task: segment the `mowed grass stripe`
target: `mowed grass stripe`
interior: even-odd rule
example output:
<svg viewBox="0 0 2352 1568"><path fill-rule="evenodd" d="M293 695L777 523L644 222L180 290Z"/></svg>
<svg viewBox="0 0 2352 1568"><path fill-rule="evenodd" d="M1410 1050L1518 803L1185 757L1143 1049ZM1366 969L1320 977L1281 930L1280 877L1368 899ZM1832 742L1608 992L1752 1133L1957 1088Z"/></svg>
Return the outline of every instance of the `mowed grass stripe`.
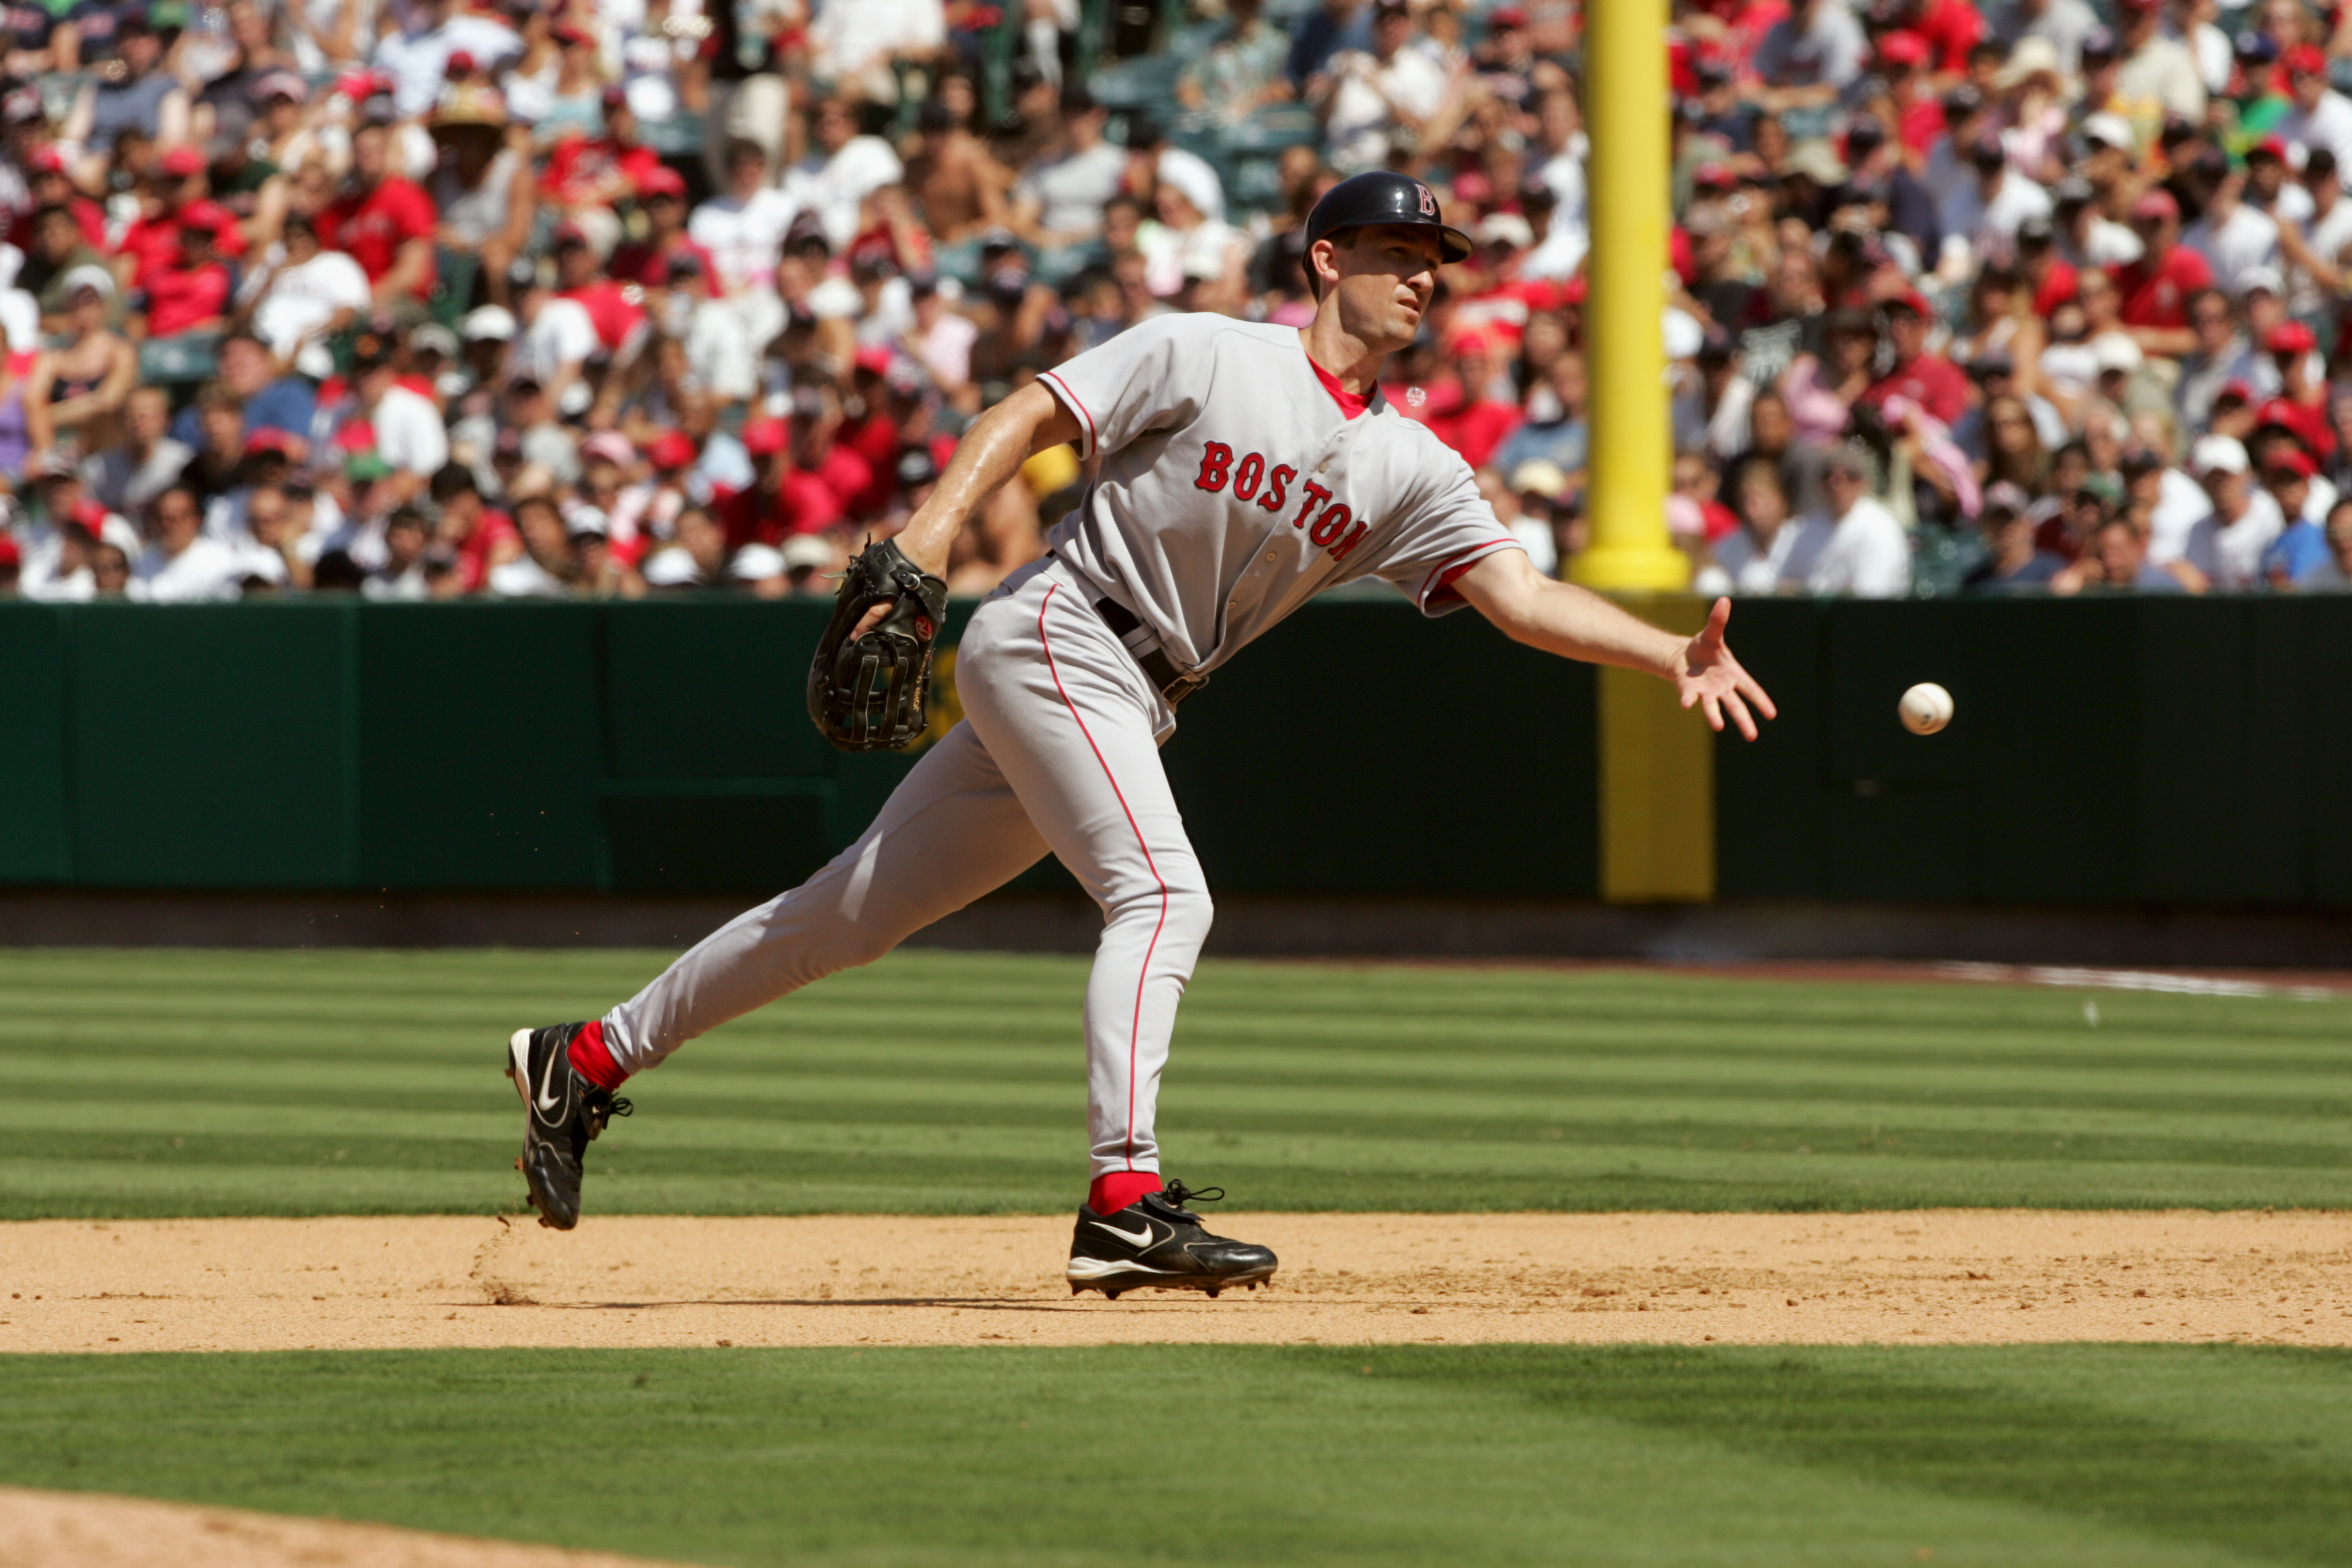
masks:
<svg viewBox="0 0 2352 1568"><path fill-rule="evenodd" d="M1182 1346L771 1351L466 1352L0 1358L0 1472L25 1485L116 1491L732 1564L943 1568L1082 1563L1530 1564L2000 1563L2016 1568L2187 1568L2340 1562L2352 1499L2352 1355L2236 1347L2088 1346L1898 1349ZM593 1483L549 1485L547 1446L516 1439L518 1428L561 1433L562 1472Z"/></svg>
<svg viewBox="0 0 2352 1568"><path fill-rule="evenodd" d="M2351 1003L2139 994L2102 995L2095 1028L2078 994L1993 986L1804 984L1654 971L1457 970L1209 963L1193 983L1161 1103L1171 1171L1260 1208L1833 1208L2016 1203L2057 1206L2334 1205L2352 1134ZM499 1069L508 1028L593 1011L653 973L662 955L625 952L0 952L1 1139L0 1215L339 1212L352 1201L309 1178L254 1183L247 1173L357 1165L374 1184L365 1212L488 1211L515 1203L516 1102ZM911 952L829 981L718 1032L630 1087L643 1114L615 1127L593 1155L590 1205L599 1211L816 1212L887 1187L919 1211L1064 1210L1075 1196L1083 1154L1082 962L1051 957ZM22 1177L51 1161L84 1183Z"/></svg>

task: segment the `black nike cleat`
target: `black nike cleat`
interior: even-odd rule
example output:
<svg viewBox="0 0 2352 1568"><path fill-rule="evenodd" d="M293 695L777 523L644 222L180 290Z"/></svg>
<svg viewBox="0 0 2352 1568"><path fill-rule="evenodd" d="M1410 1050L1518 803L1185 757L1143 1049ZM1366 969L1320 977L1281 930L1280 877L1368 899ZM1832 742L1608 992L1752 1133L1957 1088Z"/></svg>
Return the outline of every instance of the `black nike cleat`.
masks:
<svg viewBox="0 0 2352 1568"><path fill-rule="evenodd" d="M1270 1248L1210 1235L1202 1217L1183 1206L1189 1200L1215 1201L1224 1197L1223 1188L1192 1191L1171 1179L1163 1192L1150 1194L1110 1215L1099 1215L1085 1205L1079 1208L1066 1275L1074 1294L1094 1288L1114 1301L1125 1290L1145 1288L1199 1290L1213 1297L1230 1285L1255 1289L1270 1279L1278 1264Z"/></svg>
<svg viewBox="0 0 2352 1568"><path fill-rule="evenodd" d="M514 1032L509 1046L510 1059L507 1071L527 1108L524 1150L515 1163L527 1178L530 1202L538 1208L541 1226L568 1230L578 1225L584 1151L613 1116L629 1116L633 1105L588 1081L569 1063L568 1046L586 1025L576 1023Z"/></svg>

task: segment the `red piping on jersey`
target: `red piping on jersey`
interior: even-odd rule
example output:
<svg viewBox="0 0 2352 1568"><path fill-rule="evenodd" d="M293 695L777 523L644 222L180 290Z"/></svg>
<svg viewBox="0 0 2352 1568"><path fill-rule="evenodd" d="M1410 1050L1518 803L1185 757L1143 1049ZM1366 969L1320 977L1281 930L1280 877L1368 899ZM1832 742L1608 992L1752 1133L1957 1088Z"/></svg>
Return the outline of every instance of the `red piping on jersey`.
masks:
<svg viewBox="0 0 2352 1568"><path fill-rule="evenodd" d="M1051 371L1040 372L1040 379L1048 381L1059 391L1063 397L1080 416L1086 425L1087 433L1087 448L1082 457L1091 456L1098 442L1098 436L1090 414L1061 378Z"/></svg>
<svg viewBox="0 0 2352 1568"><path fill-rule="evenodd" d="M1339 407L1346 418L1351 420L1364 413L1370 404L1368 397L1347 392L1336 376L1308 356L1307 360L1311 370Z"/></svg>
<svg viewBox="0 0 2352 1568"><path fill-rule="evenodd" d="M1150 963L1168 913L1169 890L1145 838L1107 762L1061 682L1045 629L1045 613L1060 584L1051 584L1041 604L1038 626L1041 643L1056 689L1109 783L1143 854L1160 895L1160 912L1139 973L1131 1027L1127 1142L1129 1170L1132 1170L1136 1063L1141 1009Z"/></svg>
<svg viewBox="0 0 2352 1568"><path fill-rule="evenodd" d="M1486 554L1501 548L1521 547L1517 540L1496 540L1486 542L1454 563L1441 568L1433 585L1421 596L1423 606L1460 596L1453 591L1453 584L1478 563Z"/></svg>

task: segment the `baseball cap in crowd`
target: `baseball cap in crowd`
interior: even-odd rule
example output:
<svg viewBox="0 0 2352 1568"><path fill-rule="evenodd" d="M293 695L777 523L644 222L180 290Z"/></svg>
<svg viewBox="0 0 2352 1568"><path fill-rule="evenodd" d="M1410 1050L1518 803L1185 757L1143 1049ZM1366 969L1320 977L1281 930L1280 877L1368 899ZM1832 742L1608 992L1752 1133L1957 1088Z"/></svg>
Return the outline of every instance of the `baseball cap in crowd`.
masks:
<svg viewBox="0 0 2352 1568"><path fill-rule="evenodd" d="M2103 61L2116 58L2120 52L2119 40L2110 28L2101 26L2093 27L2084 33L2078 47L2079 57L2085 61Z"/></svg>
<svg viewBox="0 0 2352 1568"><path fill-rule="evenodd" d="M2079 176L2070 175L2063 178L2050 188L2054 206L2062 212L2070 207L2087 205L2095 199L2095 192L2087 181Z"/></svg>
<svg viewBox="0 0 2352 1568"><path fill-rule="evenodd" d="M244 457L272 455L291 459L297 449L297 443L294 437L288 432L273 428L263 428L255 431L247 437L242 449Z"/></svg>
<svg viewBox="0 0 2352 1568"><path fill-rule="evenodd" d="M2226 383L2214 395L2212 405L2217 411L2226 402L2250 406L2254 402L2255 395L2252 386L2245 380L2233 378Z"/></svg>
<svg viewBox="0 0 2352 1568"><path fill-rule="evenodd" d="M507 309L494 305L485 305L471 311L461 320L460 330L466 342L488 341L507 342L514 338L517 329L515 318Z"/></svg>
<svg viewBox="0 0 2352 1568"><path fill-rule="evenodd" d="M1796 142L1786 156L1784 166L1787 174L1803 176L1824 187L1835 186L1846 181L1849 171L1826 138L1809 138Z"/></svg>
<svg viewBox="0 0 2352 1568"><path fill-rule="evenodd" d="M2305 43L2286 50L2282 58L2283 67L2291 75L2325 76L2327 69L2326 57L2319 47Z"/></svg>
<svg viewBox="0 0 2352 1568"><path fill-rule="evenodd" d="M2113 475L2098 472L2087 474L2074 488L2074 494L2076 498L2087 496L2107 506L2120 505L2126 497L2120 481Z"/></svg>
<svg viewBox="0 0 2352 1568"><path fill-rule="evenodd" d="M206 166L204 155L196 147L184 143L171 148L163 153L156 166L164 176L183 179L203 174Z"/></svg>
<svg viewBox="0 0 2352 1568"><path fill-rule="evenodd" d="M1535 458L1523 461L1509 475L1508 483L1513 493L1538 495L1547 500L1556 500L1570 488L1570 478L1558 465L1546 459Z"/></svg>
<svg viewBox="0 0 2352 1568"><path fill-rule="evenodd" d="M2247 149L2244 155L2249 165L2258 160L2284 163L2289 161L2289 147L2283 139L2273 134Z"/></svg>
<svg viewBox="0 0 2352 1568"><path fill-rule="evenodd" d="M737 551L727 569L727 576L740 582L761 582L782 575L788 570L788 558L785 552L769 544L754 542L745 545ZM830 562L830 551L820 539L813 542L826 552L825 560Z"/></svg>
<svg viewBox="0 0 2352 1568"><path fill-rule="evenodd" d="M84 289L93 289L105 299L110 300L116 297L117 289L114 279L109 269L96 264L83 264L68 270L62 279L61 293L69 302L74 296Z"/></svg>
<svg viewBox="0 0 2352 1568"><path fill-rule="evenodd" d="M799 213L792 219L784 237L783 247L787 253L811 244L822 247L829 257L832 247L824 227L822 215L813 207Z"/></svg>
<svg viewBox="0 0 2352 1568"><path fill-rule="evenodd" d="M2265 34L2254 28L2244 28L2236 33L2231 41L2233 55L2237 60L2247 65L2266 66L2274 62L2278 53L2275 42Z"/></svg>
<svg viewBox="0 0 2352 1568"><path fill-rule="evenodd" d="M344 468L346 478L356 483L369 483L387 478L393 471L389 464L373 449L353 453L345 462Z"/></svg>
<svg viewBox="0 0 2352 1568"><path fill-rule="evenodd" d="M412 330L408 337L409 347L415 353L436 353L447 357L454 357L458 353L460 346L457 334L445 325L435 321L426 321Z"/></svg>
<svg viewBox="0 0 2352 1568"><path fill-rule="evenodd" d="M2298 447L2291 447L2273 452L2265 461L2265 478L2277 482L2290 476L2294 479L2308 479L2315 477L2318 471L2316 464L2310 455Z"/></svg>
<svg viewBox="0 0 2352 1568"><path fill-rule="evenodd" d="M567 534L575 539L583 537L608 538L611 531L609 518L604 510L593 506L582 506L574 509L563 517Z"/></svg>
<svg viewBox="0 0 2352 1568"><path fill-rule="evenodd" d="M2134 202L2130 216L2135 225L2144 221L2178 220L2179 214L2178 203L2169 192L2158 188L2146 191Z"/></svg>
<svg viewBox="0 0 2352 1568"><path fill-rule="evenodd" d="M895 474L898 484L903 488L910 489L936 481L940 472L938 465L928 450L917 446L903 451L896 462Z"/></svg>
<svg viewBox="0 0 2352 1568"><path fill-rule="evenodd" d="M646 456L650 465L657 470L671 470L691 466L697 459L698 455L693 439L680 431L673 429L662 432L646 449Z"/></svg>
<svg viewBox="0 0 2352 1568"><path fill-rule="evenodd" d="M635 460L635 449L627 437L616 431L607 430L592 435L581 443L578 454L583 461L599 460L625 468Z"/></svg>
<svg viewBox="0 0 2352 1568"><path fill-rule="evenodd" d="M2108 331L2099 335L2091 344L2097 371L2102 375L2111 373L2131 374L2140 371L2145 362L2145 357L2137 343L2129 334L2120 331Z"/></svg>
<svg viewBox="0 0 2352 1568"><path fill-rule="evenodd" d="M1831 447L1823 456L1823 474L1841 474L1866 479L1870 476L1873 467L1872 455L1858 442L1845 441Z"/></svg>
<svg viewBox="0 0 2352 1568"><path fill-rule="evenodd" d="M1990 516L1998 513L2011 517L2022 516L2030 508L2032 500L2021 487L2013 482L2004 480L1992 484L1984 490L1981 515Z"/></svg>
<svg viewBox="0 0 2352 1568"><path fill-rule="evenodd" d="M2284 293L2283 276L2277 268L2264 264L2244 268L2239 275L2238 290L2242 299L2258 292L2263 292L2280 297Z"/></svg>
<svg viewBox="0 0 2352 1568"><path fill-rule="evenodd" d="M1500 245L1514 250L1523 250L1534 247L1535 239L1531 226L1524 216L1508 211L1490 214L1481 221L1474 236L1481 245Z"/></svg>
<svg viewBox="0 0 2352 1568"><path fill-rule="evenodd" d="M1884 300L1884 307L1889 313L1908 312L1923 318L1932 317L1933 312L1926 298L1916 289L1907 289Z"/></svg>
<svg viewBox="0 0 2352 1568"><path fill-rule="evenodd" d="M1527 13L1521 7L1515 5L1506 5L1496 9L1488 14L1487 22L1490 30L1524 29L1528 25Z"/></svg>
<svg viewBox="0 0 2352 1568"><path fill-rule="evenodd" d="M539 264L534 258L518 256L511 263L509 269L509 281L510 289L519 291L538 289L544 287Z"/></svg>
<svg viewBox="0 0 2352 1568"><path fill-rule="evenodd" d="M2085 142L2127 152L2136 150L2137 140L2130 121L2122 115L2109 111L2101 111L2086 116L2079 129Z"/></svg>
<svg viewBox="0 0 2352 1568"><path fill-rule="evenodd" d="M1719 162L1711 162L1699 164L1692 175L1695 187L1701 189L1736 189L1740 183L1738 176L1730 167Z"/></svg>
<svg viewBox="0 0 2352 1568"><path fill-rule="evenodd" d="M1877 59L1884 64L1912 68L1924 64L1929 55L1927 40L1916 31L1905 29L1886 33L1876 42Z"/></svg>
<svg viewBox="0 0 2352 1568"><path fill-rule="evenodd" d="M1948 124L1956 124L1985 109L1984 94L1971 83L1963 82L1946 93L1939 103Z"/></svg>
<svg viewBox="0 0 2352 1568"><path fill-rule="evenodd" d="M1968 368L1972 376L1980 381L2011 376L2016 373L2014 360L2007 352L1992 351L1981 354L1970 363Z"/></svg>
<svg viewBox="0 0 2352 1568"><path fill-rule="evenodd" d="M636 181L637 196L642 200L663 196L683 198L687 191L687 183L679 173L667 165L657 164Z"/></svg>
<svg viewBox="0 0 2352 1568"><path fill-rule="evenodd" d="M68 172L68 160L64 147L52 143L35 149L28 161L28 169L35 174L65 174Z"/></svg>
<svg viewBox="0 0 2352 1568"><path fill-rule="evenodd" d="M2243 474L2249 470L2249 458L2243 445L2233 437L2215 434L2200 437L2192 447L2189 466L2191 473L2201 477L2212 473Z"/></svg>
<svg viewBox="0 0 2352 1568"><path fill-rule="evenodd" d="M1857 162L1884 144L1886 135L1883 123L1875 118L1865 114L1856 116L1847 127L1845 153L1849 163Z"/></svg>
<svg viewBox="0 0 2352 1568"><path fill-rule="evenodd" d="M2005 89L2014 88L2039 75L2060 75L2060 60L2053 44L2046 37L2030 35L2020 38L2012 47L2008 63L1996 79L1997 85Z"/></svg>
<svg viewBox="0 0 2352 1568"><path fill-rule="evenodd" d="M784 420L772 417L759 417L748 422L742 428L740 438L746 453L753 457L771 456L782 452L788 444L789 431Z"/></svg>
<svg viewBox="0 0 2352 1568"><path fill-rule="evenodd" d="M2038 247L2053 243L2055 236L2055 228L2049 216L2035 215L2021 220L2016 233L2017 243L2021 247Z"/></svg>
<svg viewBox="0 0 2352 1568"><path fill-rule="evenodd" d="M194 230L215 236L224 230L236 226L236 219L227 209L210 200L199 200L183 205L173 215L173 222L182 230Z"/></svg>
<svg viewBox="0 0 2352 1568"><path fill-rule="evenodd" d="M307 103L310 93L309 85L301 76L292 70L275 69L265 72L255 80L248 95L255 104L266 104L276 100L284 99L298 104Z"/></svg>
<svg viewBox="0 0 2352 1568"><path fill-rule="evenodd" d="M2316 337L2310 327L2300 321L2290 321L2282 323L2269 332L2263 345L2265 352L2274 355L2302 355L2313 352L2317 346Z"/></svg>
<svg viewBox="0 0 2352 1568"><path fill-rule="evenodd" d="M2007 163L2007 152L1998 132L1987 131L1972 140L1968 150L1969 160L1979 171L1988 173L2000 169Z"/></svg>
<svg viewBox="0 0 2352 1568"><path fill-rule="evenodd" d="M681 587L693 585L700 581L700 570L691 554L682 547L671 546L657 551L646 560L640 573L649 587Z"/></svg>

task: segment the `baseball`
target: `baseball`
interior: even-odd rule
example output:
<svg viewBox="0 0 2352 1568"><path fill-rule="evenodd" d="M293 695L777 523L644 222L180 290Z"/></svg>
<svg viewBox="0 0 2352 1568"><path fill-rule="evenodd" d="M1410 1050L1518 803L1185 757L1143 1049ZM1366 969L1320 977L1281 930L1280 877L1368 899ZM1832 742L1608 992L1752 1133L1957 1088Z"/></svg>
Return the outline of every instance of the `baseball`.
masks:
<svg viewBox="0 0 2352 1568"><path fill-rule="evenodd" d="M1954 700L1942 686L1932 683L1921 683L1913 686L1903 694L1898 705L1899 715L1906 727L1915 734L1927 735L1937 732L1948 724L1955 712Z"/></svg>

